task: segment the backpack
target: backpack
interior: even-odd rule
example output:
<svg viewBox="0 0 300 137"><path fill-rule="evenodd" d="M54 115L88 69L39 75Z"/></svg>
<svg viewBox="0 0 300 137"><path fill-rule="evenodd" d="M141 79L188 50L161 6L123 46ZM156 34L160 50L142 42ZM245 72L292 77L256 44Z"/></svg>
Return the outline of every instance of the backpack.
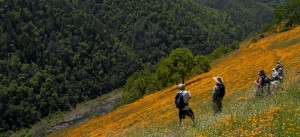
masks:
<svg viewBox="0 0 300 137"><path fill-rule="evenodd" d="M175 104L178 109L182 109L188 104L184 103L183 94L179 92L179 94L178 92L175 98Z"/></svg>
<svg viewBox="0 0 300 137"><path fill-rule="evenodd" d="M261 85L265 86L267 84L271 85L270 84L271 80L266 76L261 78L263 78L263 84Z"/></svg>
<svg viewBox="0 0 300 137"><path fill-rule="evenodd" d="M225 95L225 86L222 84L217 83L216 85L219 87L220 91L217 95L219 98L223 98Z"/></svg>

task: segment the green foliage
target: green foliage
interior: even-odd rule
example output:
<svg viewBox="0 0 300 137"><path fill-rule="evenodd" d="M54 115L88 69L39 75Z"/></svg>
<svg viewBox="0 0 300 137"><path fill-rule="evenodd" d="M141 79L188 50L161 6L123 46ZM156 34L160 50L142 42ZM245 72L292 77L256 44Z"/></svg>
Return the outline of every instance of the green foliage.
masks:
<svg viewBox="0 0 300 137"><path fill-rule="evenodd" d="M256 35L251 38L251 42L255 43L261 39L265 37L265 35L263 34L258 34L260 35Z"/></svg>
<svg viewBox="0 0 300 137"><path fill-rule="evenodd" d="M177 83L181 82L184 83L185 78L190 75L191 70L193 69L195 65L193 53L192 55L191 51L186 48L178 48L171 52L171 54L165 59L160 62L159 67L157 73L158 79L162 80L164 82L173 83ZM161 85L166 86L167 83L164 83ZM167 78L164 73L168 74Z"/></svg>
<svg viewBox="0 0 300 137"><path fill-rule="evenodd" d="M154 76L150 71L151 70L146 69L138 72L136 72L126 80L126 83L124 87L124 91L121 102L124 104L134 101L147 94L151 92L155 91L159 89L158 81L156 80Z"/></svg>
<svg viewBox="0 0 300 137"><path fill-rule="evenodd" d="M151 73L148 69L140 71L135 73L126 80L126 83L123 89L124 91L122 98L121 104L117 104L119 105L129 103L134 101L140 98L146 94L153 92L166 87L172 84L181 82L184 83L186 78L199 74L204 73L209 71L210 67L209 63L211 63L209 59L203 55L197 55L195 58L192 53L189 49L185 48L178 48L173 50L170 55L166 58L162 59L159 63L159 65L155 73Z"/></svg>
<svg viewBox="0 0 300 137"><path fill-rule="evenodd" d="M94 113L93 115L89 116L89 120L93 119L102 115L98 113Z"/></svg>
<svg viewBox="0 0 300 137"><path fill-rule="evenodd" d="M270 31L273 27L273 25L271 24L264 24L266 25L262 26L261 31L260 29L261 33L262 33Z"/></svg>
<svg viewBox="0 0 300 137"><path fill-rule="evenodd" d="M125 84L127 78L135 72L145 69L153 69L160 60L170 54L173 49L186 47L191 50L194 55L210 53L220 45L227 45L233 42L239 41L255 33L264 23L271 22L272 7L266 2L262 3L251 0L246 2L235 0L229 1L193 0L177 2L172 0L160 1L143 1L129 0L125 2L117 0L91 1L84 1L54 0L50 1L32 0L0 0L0 88L0 113L0 121L1 125L0 132L13 131L23 128L27 128L41 119L52 113L70 110L78 103L92 99L105 93L121 87ZM160 76L165 75L164 84L173 81L178 81L189 70L194 68L186 67L184 63L178 63L176 73L171 73L175 70L167 68L159 68ZM195 69L195 73L201 72Z"/></svg>
<svg viewBox="0 0 300 137"><path fill-rule="evenodd" d="M287 27L291 27L295 25L299 25L300 23L300 0L292 0L284 4L277 7L276 8L274 11L274 21L276 24L285 23L286 28Z"/></svg>
<svg viewBox="0 0 300 137"><path fill-rule="evenodd" d="M225 55L226 54L227 54L233 51L231 48L223 46L220 46L220 47L213 51L209 56L210 60L214 60L219 58Z"/></svg>
<svg viewBox="0 0 300 137"><path fill-rule="evenodd" d="M170 85L175 83L177 84L181 82L181 83L185 83L185 79L191 76L192 76L203 73L208 72L210 68L210 64L209 66L210 60L208 59L209 58L202 55L198 55L194 57L194 56L191 52L191 51L186 48L178 48L171 52L171 54L166 58L161 60L157 69L155 75L156 77L159 81L162 87L166 87Z"/></svg>
<svg viewBox="0 0 300 137"><path fill-rule="evenodd" d="M207 72L210 70L210 62L211 62L209 58L203 55L197 55L196 57L195 55L194 62L195 60L195 65L193 69L192 70L192 75L196 75Z"/></svg>

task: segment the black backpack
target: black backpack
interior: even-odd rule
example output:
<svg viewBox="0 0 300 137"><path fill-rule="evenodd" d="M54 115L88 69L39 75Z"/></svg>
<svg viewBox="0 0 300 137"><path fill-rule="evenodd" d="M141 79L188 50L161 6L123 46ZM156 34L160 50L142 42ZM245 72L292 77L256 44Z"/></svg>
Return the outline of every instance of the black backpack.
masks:
<svg viewBox="0 0 300 137"><path fill-rule="evenodd" d="M263 79L263 81L262 85L265 86L267 84L271 85L270 84L271 80L266 76L261 78Z"/></svg>
<svg viewBox="0 0 300 137"><path fill-rule="evenodd" d="M222 84L217 83L216 85L218 86L220 90L219 94L216 95L220 98L223 98L225 95L225 86Z"/></svg>
<svg viewBox="0 0 300 137"><path fill-rule="evenodd" d="M183 96L183 94L179 92L179 94L178 92L175 98L175 104L178 109L183 109L186 105L186 103L184 103Z"/></svg>

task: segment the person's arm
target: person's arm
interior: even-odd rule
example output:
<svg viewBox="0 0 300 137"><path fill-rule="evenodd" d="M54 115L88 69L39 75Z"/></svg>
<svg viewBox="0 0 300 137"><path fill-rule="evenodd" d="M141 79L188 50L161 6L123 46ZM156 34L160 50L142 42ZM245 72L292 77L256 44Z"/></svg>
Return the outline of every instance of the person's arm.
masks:
<svg viewBox="0 0 300 137"><path fill-rule="evenodd" d="M258 86L262 85L262 77L258 78L260 79L254 81L254 83Z"/></svg>
<svg viewBox="0 0 300 137"><path fill-rule="evenodd" d="M258 86L261 87L263 82L263 78L261 77L260 77L258 82Z"/></svg>
<svg viewBox="0 0 300 137"><path fill-rule="evenodd" d="M257 85L259 85L259 80L255 80L254 83Z"/></svg>
<svg viewBox="0 0 300 137"><path fill-rule="evenodd" d="M213 87L213 92L212 96L213 100L217 98L218 87L216 86Z"/></svg>
<svg viewBox="0 0 300 137"><path fill-rule="evenodd" d="M191 95L189 90L188 93L188 99L191 99Z"/></svg>

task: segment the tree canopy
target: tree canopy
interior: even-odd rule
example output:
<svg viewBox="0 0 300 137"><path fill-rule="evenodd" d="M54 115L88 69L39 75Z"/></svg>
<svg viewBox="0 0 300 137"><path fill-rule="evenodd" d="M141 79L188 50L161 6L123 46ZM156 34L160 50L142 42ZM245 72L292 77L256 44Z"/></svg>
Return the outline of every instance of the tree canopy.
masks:
<svg viewBox="0 0 300 137"><path fill-rule="evenodd" d="M294 25L299 25L300 23L300 0L292 0L284 4L277 7L276 8L274 11L274 21L276 24L285 23L286 26L288 27L292 27Z"/></svg>
<svg viewBox="0 0 300 137"><path fill-rule="evenodd" d="M189 75L191 71L194 67L195 65L194 56L191 52L191 51L186 48L178 48L171 52L171 54L166 58L161 61L157 70L158 79L169 79L166 81L173 83L185 83L185 78Z"/></svg>

